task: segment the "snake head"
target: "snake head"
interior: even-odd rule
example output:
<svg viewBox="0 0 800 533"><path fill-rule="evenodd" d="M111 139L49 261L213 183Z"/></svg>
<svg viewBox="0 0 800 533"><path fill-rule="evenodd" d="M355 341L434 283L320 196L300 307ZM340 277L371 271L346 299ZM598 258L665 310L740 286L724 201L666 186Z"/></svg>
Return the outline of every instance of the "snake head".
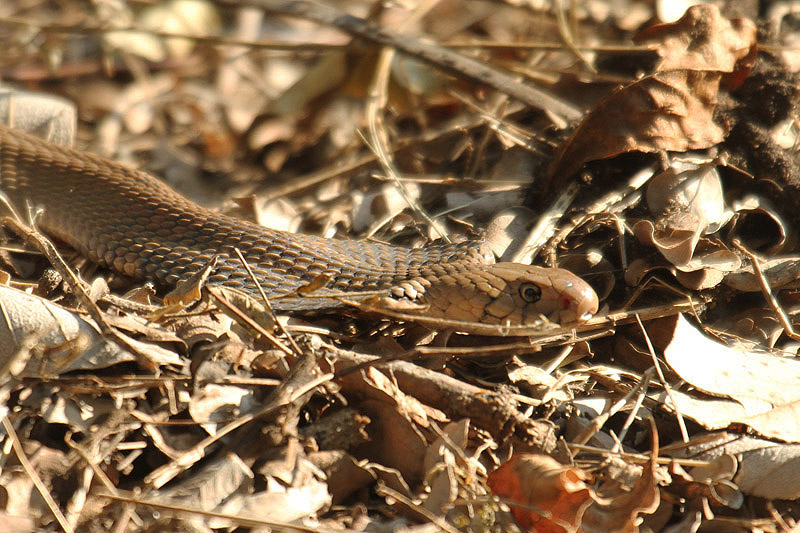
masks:
<svg viewBox="0 0 800 533"><path fill-rule="evenodd" d="M428 306L427 316L488 324L517 325L536 324L542 316L563 325L583 321L591 317L598 310L598 297L590 285L574 274L566 270L511 263L497 263L442 276L430 285L418 301Z"/></svg>

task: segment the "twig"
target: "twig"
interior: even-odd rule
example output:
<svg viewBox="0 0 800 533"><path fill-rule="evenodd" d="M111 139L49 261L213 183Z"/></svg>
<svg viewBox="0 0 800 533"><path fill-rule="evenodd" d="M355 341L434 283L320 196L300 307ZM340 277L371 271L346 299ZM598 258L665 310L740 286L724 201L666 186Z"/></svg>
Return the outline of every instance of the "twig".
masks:
<svg viewBox="0 0 800 533"><path fill-rule="evenodd" d="M788 317L775 296L761 268L759 259L749 250L744 247L738 239L734 239L733 245L748 257L752 265L755 276L759 283L763 295L775 313L786 335L791 339L796 341L800 341L800 334L796 333Z"/></svg>
<svg viewBox="0 0 800 533"><path fill-rule="evenodd" d="M414 37L404 35L321 3L301 0L219 0L220 4L240 6L244 5L259 7L270 12L288 16L297 17L336 27L340 30L383 46L389 46L446 72L490 86L528 105L555 115L567 121L577 121L582 115L581 111L569 103L544 90L521 83L512 76L486 64L441 46L423 41Z"/></svg>
<svg viewBox="0 0 800 533"><path fill-rule="evenodd" d="M279 329L287 338L294 351L294 354L299 357L302 353L300 349L297 345L294 339L289 333L281 322L277 317L269 300L261 285L244 256L241 252L238 247L234 247L234 250L241 263L247 271L251 279L257 288L264 304L268 311L272 316L275 323ZM282 346L275 338L268 334L269 338L280 346Z"/></svg>
<svg viewBox="0 0 800 533"><path fill-rule="evenodd" d="M2 425L10 440L13 449L21 465L33 483L42 498L63 530L68 533L74 532L74 528L67 520L40 477L26 455L13 425L7 416L2 417Z"/></svg>

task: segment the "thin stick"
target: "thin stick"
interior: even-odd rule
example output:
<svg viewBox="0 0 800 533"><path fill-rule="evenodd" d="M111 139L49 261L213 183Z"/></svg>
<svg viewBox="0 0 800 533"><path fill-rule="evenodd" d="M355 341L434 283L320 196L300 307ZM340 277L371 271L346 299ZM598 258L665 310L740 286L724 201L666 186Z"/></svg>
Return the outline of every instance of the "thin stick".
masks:
<svg viewBox="0 0 800 533"><path fill-rule="evenodd" d="M744 247L738 239L734 239L733 245L747 256L752 264L755 276L759 283L763 295L775 313L786 335L793 340L800 341L800 335L796 333L788 317L775 296L761 268L759 259L749 250Z"/></svg>

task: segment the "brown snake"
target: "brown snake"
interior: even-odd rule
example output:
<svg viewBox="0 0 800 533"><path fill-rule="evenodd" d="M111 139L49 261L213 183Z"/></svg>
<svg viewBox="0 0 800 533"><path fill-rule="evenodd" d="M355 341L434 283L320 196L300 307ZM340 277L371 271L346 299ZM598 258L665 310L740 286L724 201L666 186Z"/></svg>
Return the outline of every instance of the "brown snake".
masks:
<svg viewBox="0 0 800 533"><path fill-rule="evenodd" d="M341 300L324 296L330 292L381 291L394 298L409 299L423 305L415 312L427 317L494 324L526 325L537 322L542 314L562 324L582 320L596 312L599 300L589 285L569 271L510 263L488 264L481 253L481 244L473 242L408 249L375 242L331 239L274 230L208 210L188 200L152 176L98 156L49 143L31 135L0 125L0 188L21 214L31 207L44 209L38 222L44 231L72 246L91 259L129 276L151 280L169 287L203 268L216 254L221 258L208 282L241 289L258 298L257 286L235 255L234 247L241 251L277 311L328 311L343 307ZM307 297L298 297L295 291L323 274L329 278L324 288Z"/></svg>

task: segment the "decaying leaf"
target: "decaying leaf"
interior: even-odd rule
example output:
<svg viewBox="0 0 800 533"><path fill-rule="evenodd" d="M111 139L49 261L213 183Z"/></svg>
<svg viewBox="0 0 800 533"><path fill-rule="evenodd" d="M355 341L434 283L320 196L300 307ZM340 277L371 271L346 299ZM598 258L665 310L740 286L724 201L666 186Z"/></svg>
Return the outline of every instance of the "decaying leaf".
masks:
<svg viewBox="0 0 800 533"><path fill-rule="evenodd" d="M724 139L724 129L713 121L713 113L716 106L720 81L724 75L736 71L739 80L746 76L755 53L755 28L752 22L744 20L729 21L721 17L717 6L697 6L688 10L684 18L673 24L652 28L641 35L642 39L659 37L658 47L664 58L654 73L618 90L608 97L586 116L567 142L562 145L548 171L556 187L589 161L606 158L632 151L646 152L669 151L681 152L709 148Z"/></svg>
<svg viewBox="0 0 800 533"><path fill-rule="evenodd" d="M655 73L618 90L598 105L581 123L566 143L561 147L548 171L558 183L572 175L587 162L633 151L652 153L663 150L682 152L708 148L722 141L725 133L712 119L716 104L721 73L709 71L673 70Z"/></svg>
<svg viewBox="0 0 800 533"><path fill-rule="evenodd" d="M599 532L604 531L637 532L640 515L654 512L659 502L659 493L654 481L654 461L644 468L641 476L630 492L604 497L598 495L590 484L591 476L580 469L562 465L549 456L522 454L516 456L489 475L488 483L494 494L508 500L517 521L524 527L537 532ZM514 502L522 504L515 508Z"/></svg>
<svg viewBox="0 0 800 533"><path fill-rule="evenodd" d="M739 18L730 20L723 17L716 5L708 4L689 7L682 18L674 23L651 26L634 37L635 41L641 44L650 44L662 58L656 70L686 69L691 70L710 70L732 74L736 74L735 78L738 83L730 83L728 87L735 87L746 77L755 59L756 47L756 26L750 19Z"/></svg>

